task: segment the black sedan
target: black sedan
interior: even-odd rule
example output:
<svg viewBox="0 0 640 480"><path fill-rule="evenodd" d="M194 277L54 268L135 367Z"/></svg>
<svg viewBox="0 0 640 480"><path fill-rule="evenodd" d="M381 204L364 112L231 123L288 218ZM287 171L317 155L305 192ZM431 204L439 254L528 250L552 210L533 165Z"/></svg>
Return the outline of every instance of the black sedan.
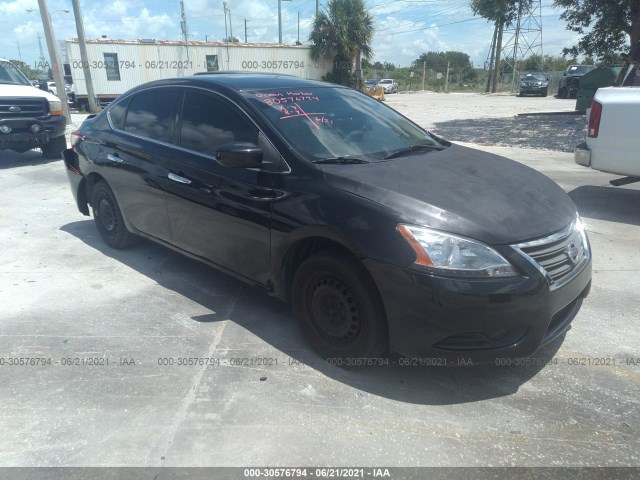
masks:
<svg viewBox="0 0 640 480"><path fill-rule="evenodd" d="M523 77L520 84L519 96L530 95L537 95L546 97L548 95L549 79L544 73L530 73Z"/></svg>
<svg viewBox="0 0 640 480"><path fill-rule="evenodd" d="M567 331L590 287L591 259L588 239L574 204L557 184L534 170L507 159L450 143L429 133L385 105L349 88L286 76L214 73L147 83L126 93L72 134L72 148L63 152L68 176L80 213L92 215L103 239L112 248L123 248L141 236L207 263L291 303L305 337L323 357L343 359L376 358L389 350L442 365L461 361L483 362L525 356Z"/></svg>

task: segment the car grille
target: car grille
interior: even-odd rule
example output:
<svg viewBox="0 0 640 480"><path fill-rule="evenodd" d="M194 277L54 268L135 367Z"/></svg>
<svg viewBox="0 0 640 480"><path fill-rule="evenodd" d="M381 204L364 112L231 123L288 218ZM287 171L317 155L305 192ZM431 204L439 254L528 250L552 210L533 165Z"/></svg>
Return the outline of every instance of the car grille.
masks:
<svg viewBox="0 0 640 480"><path fill-rule="evenodd" d="M574 223L560 232L540 239L515 245L512 246L522 254L542 272L549 282L552 290L560 287L566 284L580 272L589 259L589 252L586 237Z"/></svg>
<svg viewBox="0 0 640 480"><path fill-rule="evenodd" d="M31 117L43 117L47 115L48 111L46 99L34 97L35 98L0 98L0 119L9 119Z"/></svg>

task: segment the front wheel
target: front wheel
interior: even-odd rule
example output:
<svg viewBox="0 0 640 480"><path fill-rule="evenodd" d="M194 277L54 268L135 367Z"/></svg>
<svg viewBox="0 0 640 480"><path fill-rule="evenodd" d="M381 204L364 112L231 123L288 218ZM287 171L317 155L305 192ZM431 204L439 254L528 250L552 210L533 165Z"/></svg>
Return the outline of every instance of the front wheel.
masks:
<svg viewBox="0 0 640 480"><path fill-rule="evenodd" d="M341 252L325 251L312 255L302 263L296 272L293 280L292 299L293 308L303 334L314 350L326 359L376 358L388 352L388 336L386 318L383 305L373 281L366 270L353 258Z"/></svg>
<svg viewBox="0 0 640 480"><path fill-rule="evenodd" d="M568 98L568 91L567 87L563 87L559 89L558 93L558 97L564 99Z"/></svg>
<svg viewBox="0 0 640 480"><path fill-rule="evenodd" d="M126 228L119 206L109 186L103 181L98 181L92 189L92 207L94 220L101 236L107 245L113 248L120 249L126 248L135 242L137 238Z"/></svg>

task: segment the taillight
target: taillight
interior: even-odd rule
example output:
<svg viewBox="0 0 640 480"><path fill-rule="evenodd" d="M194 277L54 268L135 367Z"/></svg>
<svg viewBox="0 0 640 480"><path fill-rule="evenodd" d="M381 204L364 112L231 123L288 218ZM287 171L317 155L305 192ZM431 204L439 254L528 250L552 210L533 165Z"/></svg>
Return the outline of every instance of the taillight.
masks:
<svg viewBox="0 0 640 480"><path fill-rule="evenodd" d="M72 149L74 147L81 141L82 137L81 133L78 131L73 131L70 135L70 141Z"/></svg>
<svg viewBox="0 0 640 480"><path fill-rule="evenodd" d="M599 133L599 129L600 121L602 113L602 105L596 101L593 101L590 112L588 128L588 137L597 138Z"/></svg>

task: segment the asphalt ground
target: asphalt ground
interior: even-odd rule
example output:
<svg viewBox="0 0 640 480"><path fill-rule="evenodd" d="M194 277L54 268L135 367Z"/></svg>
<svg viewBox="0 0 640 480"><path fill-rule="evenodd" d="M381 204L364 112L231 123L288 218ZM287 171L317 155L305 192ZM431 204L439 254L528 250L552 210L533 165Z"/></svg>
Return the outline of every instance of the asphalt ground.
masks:
<svg viewBox="0 0 640 480"><path fill-rule="evenodd" d="M0 357L0 466L368 466L569 466L640 466L640 313L640 188L638 184L610 187L611 176L574 165L571 153L484 144L478 147L520 161L550 176L573 198L586 223L593 250L593 288L567 335L518 365L451 368L408 366L394 356L389 366L347 369L325 364L308 349L287 306L208 267L147 241L124 252L104 246L91 220L76 210L61 160L44 161L36 150L22 155L0 150ZM388 102L430 129L438 123L486 118L512 118L523 110L572 110L568 101L538 98L420 94L390 96ZM8 365L19 358L38 359L35 365Z"/></svg>

